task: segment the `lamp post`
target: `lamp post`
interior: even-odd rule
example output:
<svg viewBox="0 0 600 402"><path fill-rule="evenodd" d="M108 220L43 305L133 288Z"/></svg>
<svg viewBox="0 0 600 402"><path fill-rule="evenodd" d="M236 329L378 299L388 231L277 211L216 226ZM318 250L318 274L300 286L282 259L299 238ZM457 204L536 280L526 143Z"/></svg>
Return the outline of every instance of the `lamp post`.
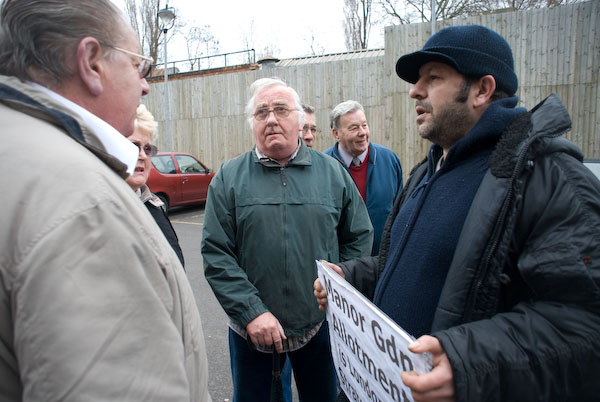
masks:
<svg viewBox="0 0 600 402"><path fill-rule="evenodd" d="M436 0L431 0L431 35L433 36L436 32Z"/></svg>
<svg viewBox="0 0 600 402"><path fill-rule="evenodd" d="M171 145L169 130L169 108L168 85L167 55L167 31L173 27L175 18L176 17L172 7L169 7L167 2L164 8L158 11L157 16L161 23L161 28L164 35L164 91L165 113L165 128L166 152L170 151Z"/></svg>

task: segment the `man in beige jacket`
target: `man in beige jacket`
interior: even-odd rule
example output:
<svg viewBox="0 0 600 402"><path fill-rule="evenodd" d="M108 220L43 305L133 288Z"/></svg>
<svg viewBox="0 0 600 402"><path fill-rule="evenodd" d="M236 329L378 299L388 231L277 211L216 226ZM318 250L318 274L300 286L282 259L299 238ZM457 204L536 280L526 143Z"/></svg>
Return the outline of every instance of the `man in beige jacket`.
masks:
<svg viewBox="0 0 600 402"><path fill-rule="evenodd" d="M2 210L0 214L0 398L4 401L211 401L207 389L207 362L200 318L191 289L178 259L145 207L123 179L134 169L139 150L124 137L133 132L136 109L149 87L145 79L151 60L142 55L136 35L110 0L3 0L0 17L0 181Z"/></svg>

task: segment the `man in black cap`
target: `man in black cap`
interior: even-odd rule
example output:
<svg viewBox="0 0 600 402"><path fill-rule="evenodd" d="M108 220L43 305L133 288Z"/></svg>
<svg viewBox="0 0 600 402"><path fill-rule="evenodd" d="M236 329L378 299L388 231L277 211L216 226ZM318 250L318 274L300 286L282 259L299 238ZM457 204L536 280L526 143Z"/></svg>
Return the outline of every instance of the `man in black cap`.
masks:
<svg viewBox="0 0 600 402"><path fill-rule="evenodd" d="M500 35L484 27L475 25L444 28L429 39L422 50L400 57L395 68L399 77L413 84L409 94L415 101L419 134L433 143L425 160L413 170L386 223L378 256L352 260L333 267L418 340L409 347L415 353L431 352L434 368L428 374L403 373L402 378L416 401L443 400L504 400L509 401L598 400L600 384L596 379L600 363L600 183L582 164L582 151L561 136L571 125L568 113L556 95L552 95L530 111L517 107L517 83L510 46ZM321 284L315 281L315 293L323 309L327 304Z"/></svg>

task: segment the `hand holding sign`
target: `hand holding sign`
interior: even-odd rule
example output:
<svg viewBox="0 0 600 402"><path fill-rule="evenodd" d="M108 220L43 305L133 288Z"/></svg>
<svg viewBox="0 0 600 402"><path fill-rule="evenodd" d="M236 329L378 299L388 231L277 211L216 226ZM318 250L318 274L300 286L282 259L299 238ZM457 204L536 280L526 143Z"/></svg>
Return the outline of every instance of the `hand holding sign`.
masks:
<svg viewBox="0 0 600 402"><path fill-rule="evenodd" d="M319 310L326 311L327 307L327 293L319 280L318 276L313 285L314 290L314 294L316 298L319 305ZM332 263L322 260L321 262L325 264L335 272L343 278L345 278L345 275L342 269L338 266Z"/></svg>
<svg viewBox="0 0 600 402"><path fill-rule="evenodd" d="M433 371L420 375L414 372L402 372L402 378L404 384L410 388L415 402L440 401L455 401L455 390L452 369L449 360L438 339L432 336L424 335L408 346L409 350L414 353L421 353L428 352L432 353Z"/></svg>
<svg viewBox="0 0 600 402"><path fill-rule="evenodd" d="M407 346L414 343L414 339L330 268L329 264L317 261L319 281L315 281L314 289L320 308L326 308L332 354L342 389L351 401L412 401L411 389L403 383L401 378L403 372L412 372L421 376L413 379L420 383L425 390L429 385L422 383L430 381L436 386L441 384L436 373L431 372L432 365L431 354L418 347L429 348L428 344L417 345L412 349ZM434 352L435 346L430 351Z"/></svg>

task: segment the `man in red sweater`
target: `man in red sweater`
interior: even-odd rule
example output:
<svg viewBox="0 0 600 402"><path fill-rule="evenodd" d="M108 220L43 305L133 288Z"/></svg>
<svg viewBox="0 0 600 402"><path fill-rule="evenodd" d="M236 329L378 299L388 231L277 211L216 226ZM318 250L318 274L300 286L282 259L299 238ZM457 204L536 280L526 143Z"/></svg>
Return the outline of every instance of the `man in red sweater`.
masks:
<svg viewBox="0 0 600 402"><path fill-rule="evenodd" d="M323 152L335 158L344 165L351 175L367 207L371 222L374 228L374 239L372 255L377 255L381 236L387 216L391 210L394 199L402 187L403 181L401 164L397 155L386 147L370 142L370 132L363 106L356 101L348 100L337 105L330 114L330 124L333 136L337 142L334 146Z"/></svg>

